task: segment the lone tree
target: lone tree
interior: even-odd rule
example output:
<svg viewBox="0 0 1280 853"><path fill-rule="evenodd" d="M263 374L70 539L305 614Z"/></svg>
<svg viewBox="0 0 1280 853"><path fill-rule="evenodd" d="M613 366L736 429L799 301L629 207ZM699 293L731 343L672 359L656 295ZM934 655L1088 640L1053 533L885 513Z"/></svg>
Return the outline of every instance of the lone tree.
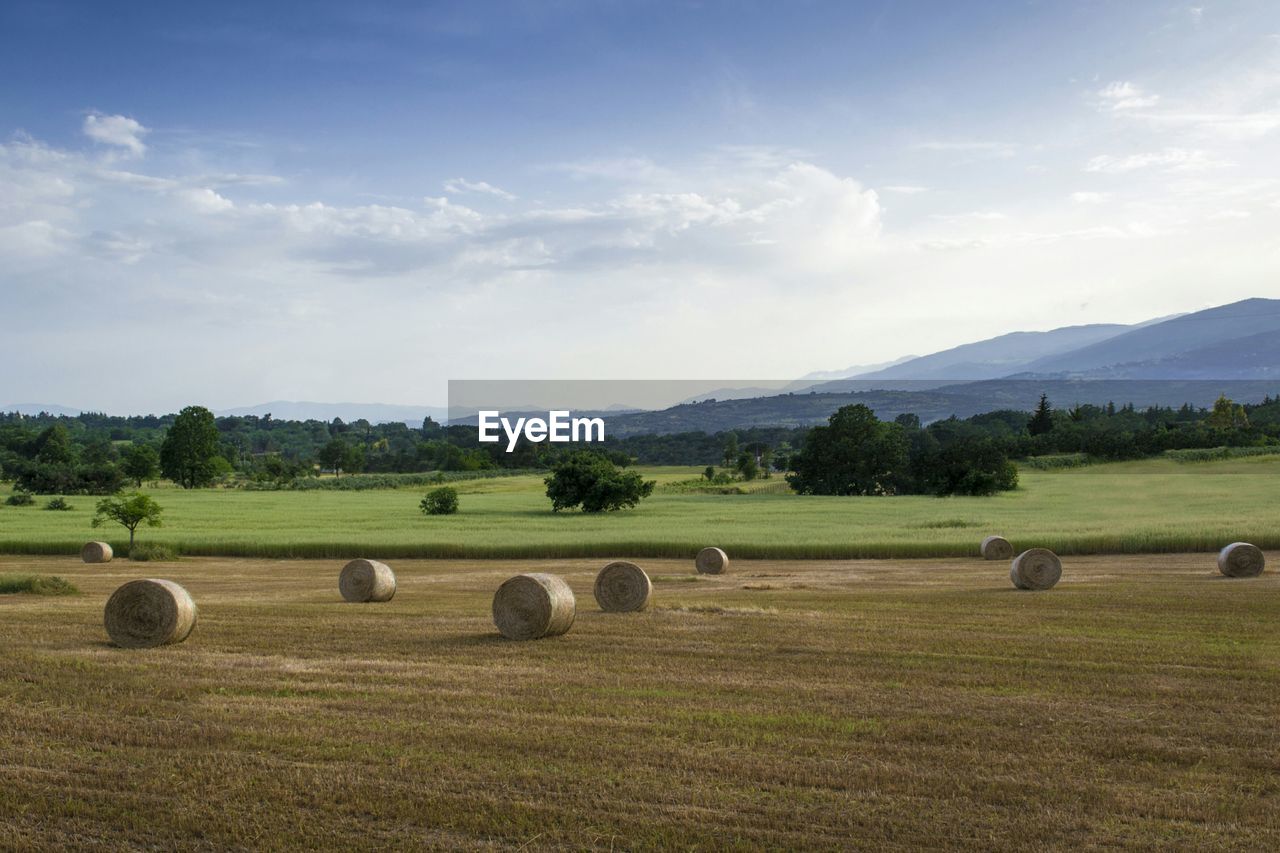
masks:
<svg viewBox="0 0 1280 853"><path fill-rule="evenodd" d="M634 506L652 493L656 481L644 481L638 472L620 470L610 459L594 451L580 450L567 456L554 466L552 474L545 479L546 493L551 500L555 512L581 505L582 512L591 513L612 511Z"/></svg>
<svg viewBox="0 0 1280 853"><path fill-rule="evenodd" d="M129 550L132 551L137 527L144 523L152 528L162 526L161 516L162 507L146 494L134 493L105 498L98 502L92 526L96 528L107 522L115 522L126 528L130 534Z"/></svg>
<svg viewBox="0 0 1280 853"><path fill-rule="evenodd" d="M799 494L835 495L871 495L895 493L907 477L909 443L902 425L880 421L871 409L860 404L841 408L831 415L827 426L815 426L805 438L802 448L790 456L792 472L785 479Z"/></svg>
<svg viewBox="0 0 1280 853"><path fill-rule="evenodd" d="M122 471L134 482L137 487L141 487L144 480L154 480L159 474L160 457L155 448L150 445L145 445L134 444L123 453L121 467Z"/></svg>
<svg viewBox="0 0 1280 853"><path fill-rule="evenodd" d="M162 474L185 489L189 489L208 485L213 481L219 470L219 435L213 414L206 408L199 406L189 406L181 411L168 431L161 446L159 457Z"/></svg>
<svg viewBox="0 0 1280 853"><path fill-rule="evenodd" d="M1047 395L1042 393L1039 403L1032 417L1028 423L1028 431L1033 436L1047 434L1053 430L1053 412L1048 400Z"/></svg>

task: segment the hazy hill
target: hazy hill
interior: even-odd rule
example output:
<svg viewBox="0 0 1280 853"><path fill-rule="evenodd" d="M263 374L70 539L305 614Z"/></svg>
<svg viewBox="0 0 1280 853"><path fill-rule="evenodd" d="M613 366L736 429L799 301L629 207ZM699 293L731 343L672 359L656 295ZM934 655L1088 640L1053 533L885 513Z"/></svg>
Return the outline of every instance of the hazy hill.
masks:
<svg viewBox="0 0 1280 853"><path fill-rule="evenodd" d="M1276 358L1276 347L1267 340L1267 335L1280 335L1280 300L1255 298L1178 317L1131 330L1090 345L1040 358L1029 364L1023 372L1039 376L1168 379L1178 378L1263 378L1276 375L1280 362ZM1219 376L1207 377L1216 370L1223 371Z"/></svg>
<svg viewBox="0 0 1280 853"><path fill-rule="evenodd" d="M1095 324L1067 327L1043 332L1013 332L990 339L963 345L906 361L890 367L857 375L855 379L991 379L1024 371L1036 360L1071 351L1112 338L1128 331L1134 327L1118 324Z"/></svg>

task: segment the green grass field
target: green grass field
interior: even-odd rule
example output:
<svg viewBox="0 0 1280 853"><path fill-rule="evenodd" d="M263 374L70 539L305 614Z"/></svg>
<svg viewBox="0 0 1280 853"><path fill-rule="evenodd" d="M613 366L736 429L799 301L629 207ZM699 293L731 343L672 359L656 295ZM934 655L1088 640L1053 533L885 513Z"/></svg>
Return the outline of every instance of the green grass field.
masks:
<svg viewBox="0 0 1280 853"><path fill-rule="evenodd" d="M656 581L650 610L626 615L600 613L589 590L602 561L395 561L399 593L386 605L346 605L337 594L338 561L191 559L169 564L84 566L74 557L0 557L0 573L59 574L84 591L72 597L0 596L0 849L218 850L223 849L656 849L1275 850L1280 843L1280 574L1236 581L1217 576L1209 554L1069 557L1062 582L1049 593L1013 591L1005 565L973 559L870 561L737 561L727 576L696 578L689 560L643 560ZM107 645L101 608L115 586L140 574L172 578L187 587L200 607L200 623L185 644L148 651L126 651ZM526 644L499 639L488 615L492 592L507 576L529 570L561 572L578 595L578 620L566 636Z"/></svg>
<svg viewBox="0 0 1280 853"><path fill-rule="evenodd" d="M876 497L864 498L802 497L786 493L781 479L757 482L746 495L680 494L661 487L636 509L600 516L551 512L539 477L526 476L459 483L461 510L457 516L427 518L417 510L423 490L274 492L153 490L165 509L165 527L139 531L139 541L170 544L191 555L286 557L450 557L685 556L710 543L741 557L822 558L961 556L974 554L982 536L999 532L1017 545L1050 547L1064 554L1206 551L1243 538L1265 548L1280 547L1280 457L1271 456L1183 465L1164 459L1044 471L1023 469L1019 490L989 498ZM95 530L89 525L95 498L74 496L72 512L46 512L39 507L0 507L0 553L73 553L89 538L107 538L122 554L128 539L120 528ZM695 469L667 468L646 471L666 484L698 475Z"/></svg>

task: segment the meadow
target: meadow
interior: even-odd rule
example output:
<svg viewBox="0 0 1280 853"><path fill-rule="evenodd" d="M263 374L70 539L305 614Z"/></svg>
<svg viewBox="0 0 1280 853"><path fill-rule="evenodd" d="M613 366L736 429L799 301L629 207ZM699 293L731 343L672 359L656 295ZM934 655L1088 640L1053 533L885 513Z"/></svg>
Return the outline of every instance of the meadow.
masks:
<svg viewBox="0 0 1280 853"><path fill-rule="evenodd" d="M385 605L344 605L336 590L340 561L196 558L144 569L183 584L200 604L200 622L187 643L145 652L108 646L101 619L106 596L143 567L124 561L88 567L69 557L0 557L0 572L64 576L83 591L71 596L0 595L0 848L7 849L706 849L1206 849L1277 849L1280 840L1280 575L1233 581L1216 575L1209 554L1069 558L1061 584L1049 593L1018 593L1008 583L1007 564L968 559L897 561L737 561L727 576L696 577L690 560L643 560L655 582L651 609L637 614L602 614L589 592L600 561L396 561L399 593ZM578 620L566 636L520 644L498 638L487 611L494 588L514 572L560 571L578 594Z"/></svg>
<svg viewBox="0 0 1280 853"><path fill-rule="evenodd" d="M425 488L360 491L255 492L231 489L149 489L165 508L164 528L141 528L138 541L170 545L189 555L265 557L506 558L687 556L709 543L723 546L742 558L875 558L973 555L982 536L998 532L1019 545L1049 547L1063 554L1208 551L1243 538L1265 548L1280 548L1280 456L1264 456L1192 463L1161 459L1043 470L1023 467L1018 490L987 498L914 496L849 498L791 495L780 477L745 485L746 494L693 494L676 484L698 477L695 468L642 469L661 484L638 508L596 517L574 512L553 514L538 475L457 482L462 504L456 516L425 517L417 507ZM71 512L42 511L43 496L31 507L0 507L0 553L70 554L89 538L106 538L122 554L128 541L121 528L91 528L94 497L70 496Z"/></svg>

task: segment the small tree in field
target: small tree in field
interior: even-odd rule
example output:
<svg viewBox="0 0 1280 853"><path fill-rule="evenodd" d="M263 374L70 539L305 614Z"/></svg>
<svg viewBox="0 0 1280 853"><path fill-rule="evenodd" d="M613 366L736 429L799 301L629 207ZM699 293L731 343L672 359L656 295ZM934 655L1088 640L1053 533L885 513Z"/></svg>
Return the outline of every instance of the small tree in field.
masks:
<svg viewBox="0 0 1280 853"><path fill-rule="evenodd" d="M152 527L162 526L161 517L162 507L150 497L134 491L134 493L105 498L98 502L92 526L96 528L107 522L118 523L129 531L130 536L129 549L133 549L136 530L142 524Z"/></svg>
<svg viewBox="0 0 1280 853"><path fill-rule="evenodd" d="M612 461L597 452L581 450L569 455L556 464L551 475L544 480L547 487L546 494L552 501L554 512L580 505L584 513L607 512L635 506L642 499L652 493L656 481L644 481L638 472L620 470Z"/></svg>
<svg viewBox="0 0 1280 853"><path fill-rule="evenodd" d="M427 493L420 503L422 513L429 515L445 515L458 513L458 492L454 487L443 486Z"/></svg>

